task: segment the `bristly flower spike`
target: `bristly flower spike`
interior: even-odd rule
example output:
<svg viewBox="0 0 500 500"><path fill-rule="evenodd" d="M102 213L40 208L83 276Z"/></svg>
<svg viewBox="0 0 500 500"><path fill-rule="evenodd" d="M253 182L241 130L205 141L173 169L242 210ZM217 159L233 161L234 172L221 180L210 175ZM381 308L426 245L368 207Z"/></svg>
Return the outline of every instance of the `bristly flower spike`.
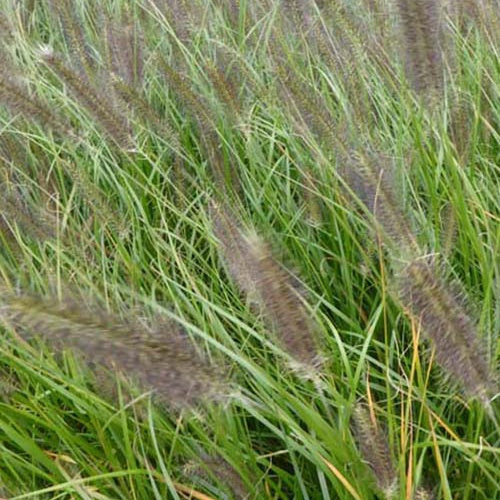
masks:
<svg viewBox="0 0 500 500"><path fill-rule="evenodd" d="M403 35L407 70L411 84L416 92L427 99L431 98L442 89L444 72L442 46L442 33L440 3L436 0L397 0L397 2Z"/></svg>
<svg viewBox="0 0 500 500"><path fill-rule="evenodd" d="M274 332L276 339L284 350L295 360L290 365L296 372L305 376L315 376L322 357L319 353L316 326L305 306L304 299L286 270L275 260L268 245L255 234L244 234L230 209L221 207L213 202L212 211L214 231L219 240L219 251L229 273L241 289L248 297L257 301L267 323Z"/></svg>
<svg viewBox="0 0 500 500"><path fill-rule="evenodd" d="M384 495L385 499L393 499L398 489L398 479L397 472L390 451L387 437L376 421L373 421L368 408L364 405L360 403L355 405L353 416L355 437L363 459L368 465L372 472L377 487Z"/></svg>
<svg viewBox="0 0 500 500"><path fill-rule="evenodd" d="M249 253L248 245L243 237L241 225L238 223L236 214L226 204L222 204L212 199L210 202L210 216L212 223L212 229L218 241L218 251L226 268L228 273L240 289L246 296L249 301L254 301L256 292L255 284L248 265Z"/></svg>
<svg viewBox="0 0 500 500"><path fill-rule="evenodd" d="M489 368L485 349L479 337L475 323L467 311L459 292L455 290L452 284L446 282L434 258L422 257L408 262L399 273L396 291L403 306L420 325L424 335L431 340L435 348L436 360L451 377L455 381L461 384L468 396L477 398L486 408L490 408L489 396L498 390Z"/></svg>
<svg viewBox="0 0 500 500"><path fill-rule="evenodd" d="M30 206L27 201L22 195L21 191L15 186L10 186L0 185L0 232L6 231L6 235L10 236L13 231L13 227L17 225L24 235L27 235L36 240L42 241L54 238L56 234L56 220L51 218L47 212L42 207Z"/></svg>
<svg viewBox="0 0 500 500"><path fill-rule="evenodd" d="M90 84L87 80L81 78L79 74L62 61L63 60L48 47L41 47L40 52L41 56L44 61L67 86L76 99L96 121L106 133L116 144L119 147L126 151L130 151L134 148L131 129L127 117L118 111L113 104L112 100L104 95Z"/></svg>
<svg viewBox="0 0 500 500"><path fill-rule="evenodd" d="M173 408L183 409L191 407L203 400L217 400L225 395L228 388L224 369L211 363L197 352L190 340L177 326L160 318L154 318L154 323L147 325L133 318L123 320L95 307L88 307L75 299L65 298L61 301L34 296L17 296L3 291L0 302L0 318L11 325L22 328L25 336L39 335L50 344L59 348L71 348L77 350L87 359L101 366L114 369L138 382L142 389L151 390L158 400Z"/></svg>
<svg viewBox="0 0 500 500"><path fill-rule="evenodd" d="M250 493L243 481L239 473L222 457L218 455L210 455L202 453L196 462L193 461L186 464L183 471L186 476L192 477L197 476L205 479L212 475L222 484L232 491L235 499L240 500L245 500L250 498Z"/></svg>
<svg viewBox="0 0 500 500"><path fill-rule="evenodd" d="M405 210L401 194L397 190L394 176L395 171L392 159L376 151L368 150L354 153L347 151L344 155L341 175L349 187L363 203L372 214L377 225L381 231L384 243L399 254L404 256L413 255L418 251L418 245L412 230L409 217Z"/></svg>
<svg viewBox="0 0 500 500"><path fill-rule="evenodd" d="M20 80L12 76L2 75L0 78L0 103L4 105L13 113L18 113L28 120L36 121L45 127L47 127L60 134L65 135L71 132L70 126L59 116L44 102L30 93L26 86L22 84Z"/></svg>

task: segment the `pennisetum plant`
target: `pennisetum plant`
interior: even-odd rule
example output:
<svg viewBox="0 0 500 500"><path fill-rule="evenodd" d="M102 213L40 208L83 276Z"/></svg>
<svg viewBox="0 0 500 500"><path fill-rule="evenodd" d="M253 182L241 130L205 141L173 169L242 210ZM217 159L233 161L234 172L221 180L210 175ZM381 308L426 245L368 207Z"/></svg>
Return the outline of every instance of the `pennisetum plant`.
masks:
<svg viewBox="0 0 500 500"><path fill-rule="evenodd" d="M243 236L241 225L239 223L234 212L227 205L211 200L210 203L210 216L212 223L212 229L218 241L218 250L224 264L228 273L248 299L253 300L256 293L255 285L247 263L248 253L248 246Z"/></svg>
<svg viewBox="0 0 500 500"><path fill-rule="evenodd" d="M144 72L144 54L143 37L138 25L130 18L130 14L125 10L121 15L123 19L116 21L102 11L101 15L103 19L105 38L105 46L106 64L108 72L117 76L129 86L133 88L139 87L143 84Z"/></svg>
<svg viewBox="0 0 500 500"><path fill-rule="evenodd" d="M349 167L344 177L350 187L361 199L373 214L375 222L381 229L382 241L386 243L390 253L392 267L395 274L393 292L405 310L420 326L425 337L429 339L435 347L436 360L453 379L461 385L469 396L478 398L485 407L489 408L489 399L498 388L494 387L492 374L488 366L488 358L479 336L476 326L467 308L463 293L459 291L458 286L445 279L444 269L438 265L434 258L424 257L409 222L408 214L403 209L400 197L391 178L390 169L388 176L384 170L384 165L390 165L384 156L360 155L355 168Z"/></svg>
<svg viewBox="0 0 500 500"><path fill-rule="evenodd" d="M432 491L428 489L423 487L419 487L415 492L414 500L436 500L436 497Z"/></svg>
<svg viewBox="0 0 500 500"><path fill-rule="evenodd" d="M209 479L211 475L216 478L219 482L228 488L232 492L233 496L236 500L244 500L250 498L250 493L248 488L243 481L239 473L224 458L219 455L210 455L202 452L196 461L191 461L184 465L183 471L184 475L193 478Z"/></svg>
<svg viewBox="0 0 500 500"><path fill-rule="evenodd" d="M223 103L226 112L225 115L231 122L237 124L242 114L241 102L238 96L238 92L237 83L226 73L222 67L210 62L208 62L204 67L209 80L219 99Z"/></svg>
<svg viewBox="0 0 500 500"><path fill-rule="evenodd" d="M0 63L4 67L0 76L0 103L9 109L11 113L18 114L30 121L34 121L54 131L63 136L71 132L70 126L62 117L49 107L47 103L33 94L28 87L17 74L17 70L4 54L2 54L0 48Z"/></svg>
<svg viewBox="0 0 500 500"><path fill-rule="evenodd" d="M56 220L51 218L48 212L41 207L28 203L19 186L9 185L0 185L0 230L5 236L9 237L13 235L16 226L21 230L22 234L39 241L47 240L55 237L56 233Z"/></svg>
<svg viewBox="0 0 500 500"><path fill-rule="evenodd" d="M70 54L72 55L74 64L79 70L81 78L87 79L89 75L93 73L95 68L95 62L91 56L80 17L77 11L77 6L74 0L51 0L50 2L60 21L62 28L64 37Z"/></svg>
<svg viewBox="0 0 500 500"><path fill-rule="evenodd" d="M408 214L405 210L401 194L397 189L395 164L390 157L371 147L348 150L346 147L342 156L341 176L349 188L372 214L377 227L382 235L382 241L392 248L404 254L416 251L417 243L411 227L411 223Z"/></svg>
<svg viewBox="0 0 500 500"><path fill-rule="evenodd" d="M226 190L228 183L232 187L237 185L236 175L232 170L230 173L230 182L226 181L226 175L219 148L219 142L214 117L205 99L195 92L192 88L186 74L172 66L163 56L159 60L160 71L167 85L174 91L176 95L187 109L191 117L195 122L197 126L197 130L203 152L208 158L213 177L219 189Z"/></svg>
<svg viewBox="0 0 500 500"><path fill-rule="evenodd" d="M474 321L468 310L464 296L457 285L446 280L444 270L434 258L423 256L398 192L391 176L391 166L388 157L366 149L365 153L358 152L346 160L347 168L343 168L343 177L350 188L361 200L372 213L377 226L381 229L382 240L387 246L394 274L392 291L405 310L420 326L425 337L431 341L435 349L436 361L452 378L464 388L468 396L477 398L490 413L490 399L498 389L488 365L488 357L479 335Z"/></svg>

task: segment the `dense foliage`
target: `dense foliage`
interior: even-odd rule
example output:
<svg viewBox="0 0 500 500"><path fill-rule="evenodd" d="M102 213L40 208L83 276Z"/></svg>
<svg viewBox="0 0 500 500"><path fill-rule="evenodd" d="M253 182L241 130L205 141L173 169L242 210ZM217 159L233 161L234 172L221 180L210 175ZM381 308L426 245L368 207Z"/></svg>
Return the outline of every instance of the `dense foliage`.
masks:
<svg viewBox="0 0 500 500"><path fill-rule="evenodd" d="M499 16L493 1L401 0L239 0L27 1L0 0L0 239L0 497L52 499L221 499L225 498L316 499L429 498L491 500L500 493L498 377L500 318Z"/></svg>

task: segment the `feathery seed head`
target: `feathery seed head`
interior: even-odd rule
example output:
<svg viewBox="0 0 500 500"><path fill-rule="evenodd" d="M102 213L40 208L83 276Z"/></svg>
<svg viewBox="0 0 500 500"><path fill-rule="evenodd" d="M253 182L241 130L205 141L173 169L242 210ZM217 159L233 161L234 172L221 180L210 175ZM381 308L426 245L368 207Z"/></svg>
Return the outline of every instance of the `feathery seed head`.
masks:
<svg viewBox="0 0 500 500"><path fill-rule="evenodd" d="M385 498L390 499L394 497L398 489L398 479L397 472L394 466L388 443L387 437L384 432L372 419L368 408L362 404L357 404L354 409L353 417L355 437L363 459L367 463L371 470L377 486L384 494Z"/></svg>
<svg viewBox="0 0 500 500"><path fill-rule="evenodd" d="M264 241L255 234L249 234L247 238L249 250L249 273L253 280L258 300L265 318L274 331L277 338L283 349L291 355L297 363L291 364L301 372L314 374L322 360L318 350L316 326L305 306L304 299L294 285L287 271L280 266L273 256L270 248Z"/></svg>
<svg viewBox="0 0 500 500"><path fill-rule="evenodd" d="M210 81L220 100L225 106L228 118L229 118L236 122L242 113L241 104L239 100L235 81L228 77L221 68L209 62L205 67L205 70Z"/></svg>
<svg viewBox="0 0 500 500"><path fill-rule="evenodd" d="M223 368L216 367L198 353L186 335L177 327L158 318L151 326L146 326L132 318L124 320L113 316L100 309L88 307L74 299L66 298L61 302L34 296L15 296L7 292L1 294L0 317L9 323L24 329L23 336L41 335L45 340L59 348L74 348L86 358L94 363L111 368L135 380L145 389L151 389L160 401L175 408L191 407L203 399L218 398L226 388Z"/></svg>
<svg viewBox="0 0 500 500"><path fill-rule="evenodd" d="M436 0L397 0L397 4L403 33L407 71L412 85L415 91L428 100L433 98L443 88L443 79L444 73L442 48L442 38L443 30L441 24L440 2Z"/></svg>
<svg viewBox="0 0 500 500"><path fill-rule="evenodd" d="M243 236L242 229L238 223L236 214L225 204L219 203L212 199L210 202L210 216L214 234L218 240L218 248L221 259L226 267L229 274L236 283L242 292L244 292L249 300L255 299L256 290L253 278L248 267L248 261L250 256L248 244Z"/></svg>
<svg viewBox="0 0 500 500"><path fill-rule="evenodd" d="M402 304L413 318L418 321L424 334L432 341L435 348L436 360L453 379L461 384L469 396L478 398L484 406L489 407L489 395L496 390L489 368L486 353L478 334L475 324L467 311L463 301L458 295L452 284L446 282L442 277L442 273L434 259L428 258L419 258L408 263L401 271L396 284L398 294Z"/></svg>
<svg viewBox="0 0 500 500"><path fill-rule="evenodd" d="M70 53L78 68L82 79L86 79L94 73L95 65L92 59L85 36L83 24L77 8L75 0L51 0L53 10L56 12L62 25L63 35Z"/></svg>
<svg viewBox="0 0 500 500"><path fill-rule="evenodd" d="M186 464L183 469L184 475L191 477L199 477L205 479L209 479L210 475L214 476L218 481L232 491L235 499L240 500L249 498L250 493L240 475L225 459L220 456L216 455L215 456L202 453L196 461L192 461Z"/></svg>
<svg viewBox="0 0 500 500"><path fill-rule="evenodd" d="M122 15L123 19L120 21L113 20L106 16L104 25L106 38L106 50L108 71L117 75L131 87L138 87L142 84L143 76L143 48L142 37L138 27L130 17L129 13L126 10Z"/></svg>
<svg viewBox="0 0 500 500"><path fill-rule="evenodd" d="M115 142L117 146L127 151L132 150L134 146L130 124L126 116L116 109L113 102L99 90L91 85L86 79L82 79L79 73L74 70L63 61L60 56L51 51L47 51L41 54L43 60L66 85L76 99L96 121L107 135Z"/></svg>
<svg viewBox="0 0 500 500"><path fill-rule="evenodd" d="M393 163L387 156L368 150L368 151L347 155L344 159L344 166L341 174L350 188L360 199L373 215L378 225L386 239L385 243L393 247L403 254L411 253L417 246L404 205L401 195L396 186Z"/></svg>
<svg viewBox="0 0 500 500"><path fill-rule="evenodd" d="M13 230L13 226L17 224L23 233L37 240L43 241L55 237L56 221L52 219L48 213L41 208L29 205L23 196L21 190L16 186L4 186L0 185L0 207L1 211L0 218L0 230L6 230L10 234Z"/></svg>
<svg viewBox="0 0 500 500"><path fill-rule="evenodd" d="M42 100L33 95L21 78L14 76L15 71L11 67L11 71L0 76L0 104L5 105L12 113L18 113L28 120L33 120L48 128L62 135L66 134L70 128L68 124Z"/></svg>
<svg viewBox="0 0 500 500"><path fill-rule="evenodd" d="M211 214L215 233L219 241L219 251L230 275L247 297L257 302L267 322L274 331L276 338L283 348L294 360L292 367L298 372L307 375L314 375L321 360L318 349L318 340L316 336L316 326L308 312L302 297L290 276L275 260L268 245L254 233L243 233L238 224L234 215L228 207L223 207L212 201Z"/></svg>
<svg viewBox="0 0 500 500"><path fill-rule="evenodd" d="M428 490L428 489L421 487L419 487L415 492L414 500L435 500L435 496L433 492Z"/></svg>

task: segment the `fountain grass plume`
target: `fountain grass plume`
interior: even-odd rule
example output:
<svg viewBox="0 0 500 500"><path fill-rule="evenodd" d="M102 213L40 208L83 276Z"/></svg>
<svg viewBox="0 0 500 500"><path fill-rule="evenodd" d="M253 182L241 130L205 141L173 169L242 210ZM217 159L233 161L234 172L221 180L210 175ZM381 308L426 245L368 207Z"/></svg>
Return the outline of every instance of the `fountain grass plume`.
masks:
<svg viewBox="0 0 500 500"><path fill-rule="evenodd" d="M472 125L474 113L472 103L464 96L460 95L456 95L450 112L449 129L449 138L457 154L457 158L462 166L467 165L471 153L470 148L473 125Z"/></svg>
<svg viewBox="0 0 500 500"><path fill-rule="evenodd" d="M384 495L385 499L391 499L395 497L398 489L398 476L389 447L387 436L378 423L372 419L369 409L364 405L359 403L355 406L353 415L354 429L354 434L362 457L369 467L371 471L377 487Z"/></svg>
<svg viewBox="0 0 500 500"><path fill-rule="evenodd" d="M239 20L242 12L246 7L244 3L239 0L214 0L213 2L222 12L227 20L230 27L237 29L239 24ZM245 14L249 14L246 11Z"/></svg>
<svg viewBox="0 0 500 500"><path fill-rule="evenodd" d="M254 234L247 238L251 257L250 262L250 271L254 281L262 310L266 319L273 329L283 349L289 353L298 364L292 367L305 374L315 373L321 359L318 348L318 340L316 336L315 325L304 303L304 298L300 294L287 271L273 257L270 247L260 238Z"/></svg>
<svg viewBox="0 0 500 500"><path fill-rule="evenodd" d="M124 150L129 151L134 148L133 137L128 118L115 107L113 99L105 95L89 83L87 79L81 77L79 73L73 69L63 61L61 57L55 53L48 47L43 47L40 52L42 58L49 68L61 79L71 92L76 100L89 114L106 134L119 147Z"/></svg>
<svg viewBox="0 0 500 500"><path fill-rule="evenodd" d="M154 107L144 96L137 87L132 85L113 72L110 76L110 83L116 95L120 100L124 107L129 108L133 116L146 130L153 131L167 141L174 152L179 152L181 149L179 134L169 124Z"/></svg>
<svg viewBox="0 0 500 500"><path fill-rule="evenodd" d="M267 323L272 329L279 344L293 359L291 366L297 373L307 376L315 375L321 361L315 324L306 308L304 298L299 292L290 275L275 259L269 246L255 234L243 233L231 209L212 203L212 216L214 232L219 241L219 252L231 276L246 296L257 302Z"/></svg>
<svg viewBox="0 0 500 500"><path fill-rule="evenodd" d="M200 147L208 159L213 179L220 190L227 193L238 191L240 187L238 172L230 165L226 165L220 146L220 140L216 124L217 117L208 104L206 98L195 92L192 88L187 76L170 65L164 57L160 57L159 61L161 73L167 84L187 109L189 115L195 122L200 143Z"/></svg>
<svg viewBox="0 0 500 500"><path fill-rule="evenodd" d="M203 98L191 88L191 84L187 75L183 72L178 70L167 61L164 57L159 57L159 68L162 76L169 89L179 98L197 124L200 132L214 129L214 123L213 118Z"/></svg>
<svg viewBox="0 0 500 500"><path fill-rule="evenodd" d="M330 111L328 105L323 96L317 94L313 88L307 83L303 79L296 71L290 69L289 65L277 52L280 47L271 47L274 66L274 70L278 78L278 91L281 95L281 102L285 104L288 109L298 131L302 134L312 134L312 137L320 144L326 148L331 148L331 144L334 140L336 130L334 117Z"/></svg>
<svg viewBox="0 0 500 500"><path fill-rule="evenodd" d="M414 500L436 500L436 495L431 491L423 487L419 487L415 492Z"/></svg>
<svg viewBox="0 0 500 500"><path fill-rule="evenodd" d="M7 107L11 113L18 114L27 120L36 122L45 128L49 128L60 135L64 136L72 133L69 124L60 116L47 105L43 100L32 94L28 88L20 79L14 76L15 69L7 67L0 76L0 103ZM5 64L5 61L0 58L0 62Z"/></svg>
<svg viewBox="0 0 500 500"><path fill-rule="evenodd" d="M175 93L190 112L191 116L196 120L200 132L214 129L214 123L210 112L207 108L206 103L200 95L193 91L186 75L172 66L164 57L159 57L159 65L160 71L168 87Z"/></svg>
<svg viewBox="0 0 500 500"><path fill-rule="evenodd" d="M57 221L45 210L32 204L28 203L18 186L9 186L5 187L0 185L0 229L5 235L9 237L13 235L15 231L14 227L17 226L21 231L23 235L27 235L35 240L42 241L56 237L56 229Z"/></svg>
<svg viewBox="0 0 500 500"><path fill-rule="evenodd" d="M341 176L349 187L372 214L382 233L384 243L399 253L407 255L413 252L418 248L400 192L396 189L395 167L391 158L375 150L365 148L365 151L346 150L341 156Z"/></svg>
<svg viewBox="0 0 500 500"><path fill-rule="evenodd" d="M249 254L248 245L243 236L243 229L238 221L237 217L233 210L226 204L220 203L212 199L209 208L210 218L212 222L212 230L218 241L218 248L219 254L227 272L250 301L256 300L256 288L248 264Z"/></svg>
<svg viewBox="0 0 500 500"><path fill-rule="evenodd" d="M427 100L431 99L442 90L444 73L442 46L442 38L443 32L441 6L439 0L397 0L397 5L401 26L408 78L416 92Z"/></svg>
<svg viewBox="0 0 500 500"><path fill-rule="evenodd" d="M199 11L200 7L195 2L187 0L150 0L167 19L168 22L173 29L178 40L185 45L189 45L192 40L194 31L199 27L200 15Z"/></svg>
<svg viewBox="0 0 500 500"><path fill-rule="evenodd" d="M211 475L219 482L225 486L232 492L233 496L236 500L242 500L250 498L250 493L247 487L243 481L239 473L222 457L218 455L209 455L203 452L196 461L191 461L186 464L183 469L183 474L189 477L195 478L210 479Z"/></svg>
<svg viewBox="0 0 500 500"><path fill-rule="evenodd" d="M314 15L314 0L282 0L282 8L283 18L289 20L292 28L298 36L303 36L307 38L311 36L314 26L313 13Z"/></svg>
<svg viewBox="0 0 500 500"><path fill-rule="evenodd" d="M452 18L456 26L463 35L467 35L472 27L478 30L481 34L487 38L493 47L497 47L500 42L500 17L498 14L498 5L496 0L468 0L454 1L450 0L447 5L450 17Z"/></svg>
<svg viewBox="0 0 500 500"><path fill-rule="evenodd" d="M0 13L0 46L5 43L11 39L14 32L13 26L10 21L4 13Z"/></svg>
<svg viewBox="0 0 500 500"><path fill-rule="evenodd" d="M0 317L15 328L20 328L21 335L28 338L38 334L51 345L59 349L64 348L76 349L85 359L100 366L113 369L139 383L142 389L151 390L158 401L177 409L188 408L203 400L214 400L222 397L227 389L224 368L211 363L206 357L200 355L190 340L177 326L157 316L148 326L132 317L123 319L108 313L101 308L84 305L82 300L65 296L63 300L27 295L16 295L3 290L0 305Z"/></svg>
<svg viewBox="0 0 500 500"><path fill-rule="evenodd" d="M125 9L121 15L122 19L118 21L111 19L109 15L101 14L104 19L106 64L109 73L117 75L130 87L139 87L143 84L144 76L144 54L143 37L138 25L132 20L128 11Z"/></svg>
<svg viewBox="0 0 500 500"><path fill-rule="evenodd" d="M486 350L478 334L476 325L468 311L463 298L457 287L445 281L442 271L433 257L421 257L406 263L399 272L396 282L396 292L403 306L414 320L419 324L424 335L431 340L435 350L436 361L454 381L462 386L469 397L477 398L485 408L490 409L490 398L498 389L498 378L493 376L489 368Z"/></svg>
<svg viewBox="0 0 500 500"><path fill-rule="evenodd" d="M240 100L238 96L238 89L235 81L226 75L223 69L215 64L209 62L204 67L207 75L218 98L225 108L227 118L236 124L242 113L242 109Z"/></svg>
<svg viewBox="0 0 500 500"><path fill-rule="evenodd" d="M95 67L95 63L92 59L85 36L82 22L77 12L77 6L75 0L50 0L52 7L57 14L61 23L64 37L73 61L79 67L81 78L87 78L89 74L92 74Z"/></svg>
<svg viewBox="0 0 500 500"><path fill-rule="evenodd" d="M129 221L121 212L116 210L111 204L109 199L86 171L82 167L69 160L59 158L59 163L66 172L88 206L92 207L93 216L96 216L101 225L110 225L120 234L126 234L130 227Z"/></svg>

